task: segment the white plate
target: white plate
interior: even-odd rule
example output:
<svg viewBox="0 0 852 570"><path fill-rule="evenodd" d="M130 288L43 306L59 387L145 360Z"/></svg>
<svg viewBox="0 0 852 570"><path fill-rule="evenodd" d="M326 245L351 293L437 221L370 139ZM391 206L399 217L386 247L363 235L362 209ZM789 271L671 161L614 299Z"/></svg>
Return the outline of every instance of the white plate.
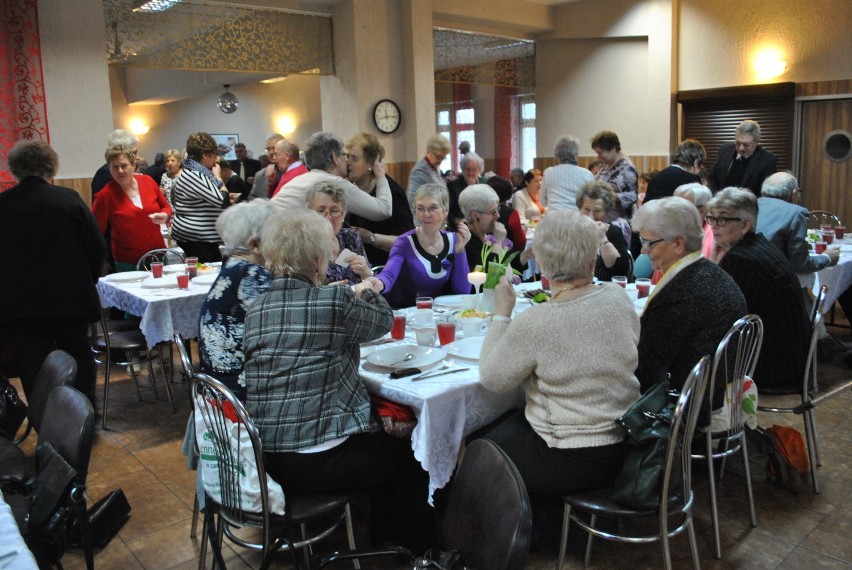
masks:
<svg viewBox="0 0 852 570"><path fill-rule="evenodd" d="M117 283L134 282L142 281L152 276L148 271L128 271L126 272L120 272L107 275L101 278L105 281Z"/></svg>
<svg viewBox="0 0 852 570"><path fill-rule="evenodd" d="M462 309L463 298L470 297L473 295L445 295L437 297L433 300L433 304L444 308L457 309Z"/></svg>
<svg viewBox="0 0 852 570"><path fill-rule="evenodd" d="M416 367L421 368L441 361L447 355L444 351L437 348L425 347L414 345L399 345L375 351L367 357L367 362L377 365L392 368L405 368ZM407 353L411 353L415 355L414 359L404 362L398 362L404 358Z"/></svg>
<svg viewBox="0 0 852 570"><path fill-rule="evenodd" d="M164 273L171 273L184 272L186 269L186 263L180 263L178 264L174 264L164 265Z"/></svg>
<svg viewBox="0 0 852 570"><path fill-rule="evenodd" d="M218 272L209 270L201 274L191 280L192 284L205 285L212 285L218 276Z"/></svg>
<svg viewBox="0 0 852 570"><path fill-rule="evenodd" d="M141 287L145 289L154 289L177 288L178 286L176 276L166 276L162 278L149 279L142 283Z"/></svg>
<svg viewBox="0 0 852 570"><path fill-rule="evenodd" d="M472 360L479 360L482 346L485 336L474 336L476 337L465 338L454 342L446 347L449 353L454 356Z"/></svg>

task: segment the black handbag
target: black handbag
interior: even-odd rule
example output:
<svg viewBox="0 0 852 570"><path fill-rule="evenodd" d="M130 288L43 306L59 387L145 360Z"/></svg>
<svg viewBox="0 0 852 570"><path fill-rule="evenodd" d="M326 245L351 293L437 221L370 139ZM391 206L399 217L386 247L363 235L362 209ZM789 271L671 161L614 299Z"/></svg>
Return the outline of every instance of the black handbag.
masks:
<svg viewBox="0 0 852 570"><path fill-rule="evenodd" d="M122 489L119 488L111 492L99 500L89 508L87 512L89 531L92 547L97 548L105 548L123 526L129 518L131 507ZM71 546L77 548L82 546L80 537L79 526L75 521L69 532Z"/></svg>
<svg viewBox="0 0 852 570"><path fill-rule="evenodd" d="M27 406L19 397L17 390L15 388L4 375L0 374L0 436L12 440L26 417L27 411Z"/></svg>
<svg viewBox="0 0 852 570"><path fill-rule="evenodd" d="M657 384L647 392L622 416L615 421L626 431L624 465L614 485L615 490L611 497L614 501L634 509L645 510L656 509L660 502L660 490L664 474L667 447L670 439L672 418L675 405L671 400L674 394L670 392L668 383L663 382ZM679 480L680 469L674 469L673 480Z"/></svg>

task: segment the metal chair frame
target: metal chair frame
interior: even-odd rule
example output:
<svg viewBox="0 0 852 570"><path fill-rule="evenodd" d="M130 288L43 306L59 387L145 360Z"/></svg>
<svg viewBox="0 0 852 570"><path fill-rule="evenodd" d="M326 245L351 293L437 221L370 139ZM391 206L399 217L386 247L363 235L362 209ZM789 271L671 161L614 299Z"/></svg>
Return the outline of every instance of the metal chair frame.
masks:
<svg viewBox="0 0 852 570"><path fill-rule="evenodd" d="M691 455L693 459L704 459L707 463L716 559L721 559L721 548L714 462L717 459L723 459L719 477L720 482L724 473L724 461L730 456L740 451L744 466L752 527L757 526L744 425L744 416L742 406L742 395L743 385L746 377L752 378L757 364L763 337L763 323L759 316L751 314L736 321L720 342L715 353L708 388L707 411L712 413L712 396L716 382L722 381L726 386L730 384L730 404L729 427L725 432L711 433L708 427L705 433L705 452ZM718 449L714 451L713 441L719 442Z"/></svg>
<svg viewBox="0 0 852 570"><path fill-rule="evenodd" d="M191 379L194 374L193 364L190 356L182 337L178 331L174 331L173 338L182 366L184 375L187 379ZM200 507L197 492L194 501L190 537L191 539L195 539L197 535L197 529ZM193 400L191 399L191 404L192 409L191 414L194 414ZM197 455L198 453L197 443L194 448Z"/></svg>
<svg viewBox="0 0 852 570"><path fill-rule="evenodd" d="M824 394L819 393L816 351L818 337L818 323L822 318L822 311L826 290L824 285L816 297L811 317L811 327L812 331L801 391L799 395L801 402L797 405L784 407L778 406L758 406L758 410L764 412L801 414L803 418L805 437L808 452L813 489L815 494L820 493L817 469L822 464L820 459L815 409L817 405L846 391L852 389L852 380L847 380Z"/></svg>
<svg viewBox="0 0 852 570"><path fill-rule="evenodd" d="M148 251L141 256L137 263L137 270L150 270L150 263L154 261L161 261L166 265L177 263L185 263L185 256L182 251L174 248L159 248Z"/></svg>
<svg viewBox="0 0 852 570"><path fill-rule="evenodd" d="M837 215L831 212L823 210L813 210L808 212L809 221L811 219L816 220L816 227L820 226L824 224L830 224L835 226L842 225L842 223Z"/></svg>
<svg viewBox="0 0 852 570"><path fill-rule="evenodd" d="M300 522L301 540L293 540L280 534L288 524L292 525L292 500L288 500L288 513L282 516L270 513L267 479L263 461L263 452L258 429L254 425L243 405L224 384L206 374L197 373L192 376L192 396L195 413L200 414L209 432L215 434L208 443L213 447L220 463L219 474L222 502L215 504L217 522L215 532L213 528L213 518L209 513L204 516L205 535L211 543L216 561L221 567L225 568L220 549L223 535L239 546L260 551L262 555L261 570L268 568L275 553L283 547L290 551L297 570L299 565L296 549L303 549L306 563L310 567L310 546L331 534L341 523L345 523L349 547L355 551L354 534L349 503L346 503L330 524L314 535L308 536L305 522ZM235 477L242 459L238 448L233 450L224 412L224 403L229 403L236 413L239 430L246 430L250 438L261 489L262 513L252 513L243 510L241 504L241 487L239 477ZM261 529L262 542L251 542L235 534L234 529L250 527ZM199 568L203 568L206 551L206 540L202 544L203 550ZM328 516L328 511L316 514ZM214 503L213 499L208 496L208 502Z"/></svg>
<svg viewBox="0 0 852 570"><path fill-rule="evenodd" d="M710 372L710 357L705 355L695 366L686 380L677 401L671 424L671 435L666 454L665 470L660 493L661 501L658 509L646 511L633 511L625 515L629 509L613 503L613 511L630 518L658 518L659 532L654 535L616 534L595 528L598 514L607 515L609 510L605 507L592 512L590 522L583 520L576 512L585 510L576 505L591 496L596 501L598 496L605 497L611 490L573 495L563 497L564 509L560 550L557 565L558 570L563 570L566 553L569 525L572 520L589 534L586 547L584 566L589 567L591 560L593 537L635 544L660 541L665 568L672 569L669 539L686 530L689 538L694 568L700 568L700 563L692 514L694 495L691 484L691 448L693 436L701 406L687 406L690 401L702 401L706 389ZM677 490L683 494L675 502L671 499L676 492L672 487L672 470L679 467L682 472L682 481ZM669 516L683 516L683 521L676 528L669 530Z"/></svg>

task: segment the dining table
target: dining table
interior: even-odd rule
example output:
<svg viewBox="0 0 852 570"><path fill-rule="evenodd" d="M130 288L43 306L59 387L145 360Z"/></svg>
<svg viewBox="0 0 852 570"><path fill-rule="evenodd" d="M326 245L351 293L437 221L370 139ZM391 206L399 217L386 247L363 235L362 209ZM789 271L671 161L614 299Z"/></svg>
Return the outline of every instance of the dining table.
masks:
<svg viewBox="0 0 852 570"><path fill-rule="evenodd" d="M811 289L815 297L824 284L827 288L825 300L823 307L824 313L828 313L840 295L852 285L852 238L846 237L840 240L835 240L833 245L840 246L840 256L837 265L827 267L815 273L797 275L803 288Z"/></svg>
<svg viewBox="0 0 852 570"><path fill-rule="evenodd" d="M153 349L158 343L171 342L174 332L178 331L184 338L197 338L199 333L199 317L202 305L219 269L212 269L191 280L187 289L177 288L175 273L165 273L162 278L156 279L148 272L139 271L135 272L115 273L100 278L96 287L100 297L102 308L115 307L133 315L141 317L140 328L144 335L149 349Z"/></svg>

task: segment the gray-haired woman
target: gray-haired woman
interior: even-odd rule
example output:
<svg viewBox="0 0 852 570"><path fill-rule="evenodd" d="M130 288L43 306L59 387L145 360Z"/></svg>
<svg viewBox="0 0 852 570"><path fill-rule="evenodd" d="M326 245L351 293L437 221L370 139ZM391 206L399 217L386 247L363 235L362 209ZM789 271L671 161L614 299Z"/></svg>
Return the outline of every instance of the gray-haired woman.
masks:
<svg viewBox="0 0 852 570"><path fill-rule="evenodd" d="M504 242L507 237L507 228L499 221L499 198L495 190L489 184L474 184L465 188L459 196L459 206L463 216L471 232L471 237L465 247L469 266L472 269L481 264L482 251L487 235L492 235L494 242L491 256L497 256L505 249ZM529 259L533 257L532 250L520 251L520 264L525 265ZM513 243L507 249L514 249Z"/></svg>
<svg viewBox="0 0 852 570"><path fill-rule="evenodd" d="M661 272L662 276L647 301L642 315L637 374L644 391L665 379L668 373L673 386L679 388L700 357L714 353L718 344L735 321L747 313L745 298L734 280L717 266L701 256L703 233L700 216L692 203L680 197L666 197L651 201L638 210L633 220L634 230L639 232L643 253L647 253L654 269ZM713 396L713 410L723 406L725 382L717 382Z"/></svg>
<svg viewBox="0 0 852 570"><path fill-rule="evenodd" d="M543 174L541 186L541 205L551 211L568 210L577 211L576 196L581 185L594 179L594 175L588 170L579 166L577 160L579 149L579 138L572 136L560 136L556 143L554 153L560 164L546 169Z"/></svg>
<svg viewBox="0 0 852 570"><path fill-rule="evenodd" d="M564 494L602 488L612 483L623 467L623 434L615 422L639 397L639 384L635 376L640 323L626 292L615 284L592 284L592 274L599 243L598 230L590 219L572 212L562 211L546 215L538 226L533 247L543 275L551 279L552 300L510 318L516 299L514 289L504 277L495 289L494 318L482 348L479 380L486 389L504 393L521 386L526 395L526 406L486 429L482 436L494 440L514 461L530 494Z"/></svg>
<svg viewBox="0 0 852 570"><path fill-rule="evenodd" d="M629 268L627 240L623 228L619 224L606 222L609 213L615 205L616 201L615 195L608 183L597 180L593 180L582 185L576 199L576 204L581 214L590 218L594 221L599 233L599 252L595 266L595 277L601 280L608 281L614 276L627 276Z"/></svg>

